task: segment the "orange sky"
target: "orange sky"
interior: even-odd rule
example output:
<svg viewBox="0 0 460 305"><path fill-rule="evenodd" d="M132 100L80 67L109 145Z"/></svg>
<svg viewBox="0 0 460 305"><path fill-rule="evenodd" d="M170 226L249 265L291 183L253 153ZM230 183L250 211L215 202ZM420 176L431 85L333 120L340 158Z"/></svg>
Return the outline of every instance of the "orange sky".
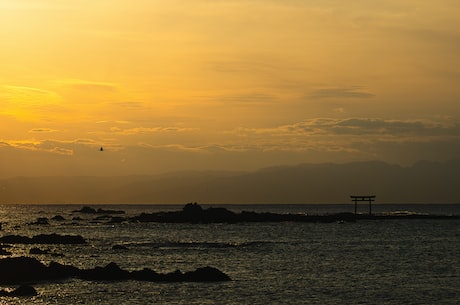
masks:
<svg viewBox="0 0 460 305"><path fill-rule="evenodd" d="M460 4L456 1L388 0L384 1L342 0L214 0L134 0L0 0L0 177L23 175L81 175L143 174L192 169L222 169L249 170L271 165L362 160L381 160L393 163L410 164L420 159L442 160L460 157ZM105 152L97 151L103 145Z"/></svg>

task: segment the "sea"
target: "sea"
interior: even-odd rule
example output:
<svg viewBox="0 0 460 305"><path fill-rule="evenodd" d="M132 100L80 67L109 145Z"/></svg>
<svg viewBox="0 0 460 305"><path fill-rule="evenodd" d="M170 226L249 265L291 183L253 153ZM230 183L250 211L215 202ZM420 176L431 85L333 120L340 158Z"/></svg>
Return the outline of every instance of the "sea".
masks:
<svg viewBox="0 0 460 305"><path fill-rule="evenodd" d="M132 222L110 223L105 218L74 212L85 205L7 205L0 205L1 236L13 234L29 236L52 233L82 235L89 243L82 245L13 245L10 256L31 256L46 264L53 261L82 268L92 268L114 262L127 271L149 268L158 272L191 271L204 266L215 267L231 277L232 281L209 283L163 283L132 281L109 282L74 279L33 284L39 295L32 297L0 297L0 304L460 304L460 219L412 219L360 220L356 222L310 223L283 222L219 224L137 223ZM218 205L202 204L203 208L224 207L235 212L247 211L320 215L354 211L353 204L316 204ZM411 213L445 215L460 215L460 204L374 204L372 213ZM184 205L91 205L91 207L126 211L125 217L145 213L180 210ZM29 254L30 248L37 246L49 254ZM38 217L49 219L49 224L36 224ZM359 204L359 213L367 213L366 204ZM126 250L113 250L113 245L124 245ZM55 215L61 215L65 220L52 220ZM0 289L11 289L15 286L0 285Z"/></svg>

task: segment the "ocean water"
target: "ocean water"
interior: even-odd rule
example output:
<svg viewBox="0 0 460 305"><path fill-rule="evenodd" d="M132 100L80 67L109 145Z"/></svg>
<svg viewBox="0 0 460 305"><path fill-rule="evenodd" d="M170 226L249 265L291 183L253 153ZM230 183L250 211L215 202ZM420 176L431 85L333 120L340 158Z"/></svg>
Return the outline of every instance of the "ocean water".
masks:
<svg viewBox="0 0 460 305"><path fill-rule="evenodd" d="M435 220L431 219L407 220L364 220L353 223L292 223L185 224L133 223L108 224L105 220L95 220L96 215L83 215L71 212L82 206L64 205L1 205L0 220L3 225L0 235L16 234L31 236L43 233L79 234L89 241L87 245L40 245L39 247L65 256L29 255L29 249L38 245L15 245L10 250L14 256L25 255L35 257L45 263L54 261L83 268L92 268L114 262L124 269L133 270L148 267L158 272L187 271L206 266L215 267L229 275L233 281L216 283L156 283L133 281L113 282L72 280L34 285L40 295L30 298L0 297L0 304L460 304L460 220ZM324 214L353 211L353 205L226 205L228 209L237 212L244 210L262 212ZM372 208L375 213L402 211L430 214L460 215L460 205L376 205ZM133 205L92 205L96 208L123 210L130 216L146 212L177 210L183 206ZM38 217L51 217L56 215L64 216L64 221L50 221L50 225L31 225ZM122 251L112 250L112 246L122 244L129 249ZM72 221L73 216L83 217L82 221ZM366 205L362 204L359 209L366 213ZM12 287L0 285L0 289Z"/></svg>

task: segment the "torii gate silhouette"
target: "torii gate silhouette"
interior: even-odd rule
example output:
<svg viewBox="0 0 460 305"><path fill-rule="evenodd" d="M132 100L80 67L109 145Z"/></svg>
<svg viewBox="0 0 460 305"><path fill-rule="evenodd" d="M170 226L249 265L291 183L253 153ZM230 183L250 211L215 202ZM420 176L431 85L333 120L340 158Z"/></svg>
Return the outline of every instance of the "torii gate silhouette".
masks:
<svg viewBox="0 0 460 305"><path fill-rule="evenodd" d="M372 213L372 201L375 201L376 196L374 195L359 196L355 195L351 195L350 197L351 199L354 203L355 207L354 212L356 216L357 212L357 202L360 201L368 201L369 203L369 214L371 217Z"/></svg>

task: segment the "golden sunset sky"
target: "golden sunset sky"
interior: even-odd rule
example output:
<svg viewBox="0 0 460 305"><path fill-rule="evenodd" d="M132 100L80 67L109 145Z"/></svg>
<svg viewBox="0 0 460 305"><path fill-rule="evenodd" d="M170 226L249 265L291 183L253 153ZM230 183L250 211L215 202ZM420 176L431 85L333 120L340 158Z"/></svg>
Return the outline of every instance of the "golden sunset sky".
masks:
<svg viewBox="0 0 460 305"><path fill-rule="evenodd" d="M456 0L347 0L80 0L0 0L0 177L27 175L104 175L151 174L181 170L251 170L267 166L288 164L377 160L405 165L421 160L446 160L460 157L460 2Z"/></svg>

